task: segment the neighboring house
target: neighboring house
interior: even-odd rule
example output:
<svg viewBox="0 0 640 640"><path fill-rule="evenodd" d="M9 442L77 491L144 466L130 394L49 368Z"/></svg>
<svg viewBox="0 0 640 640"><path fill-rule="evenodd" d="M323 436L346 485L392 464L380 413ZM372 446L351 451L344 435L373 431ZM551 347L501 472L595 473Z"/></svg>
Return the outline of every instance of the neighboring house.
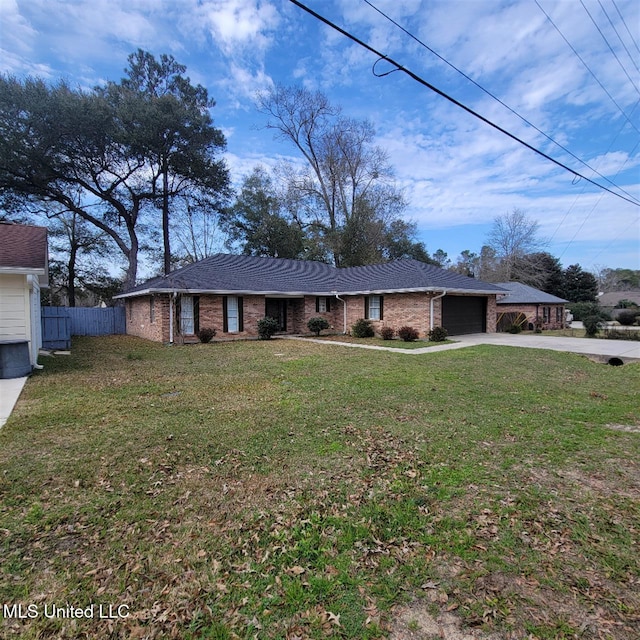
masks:
<svg viewBox="0 0 640 640"><path fill-rule="evenodd" d="M544 329L557 329L564 328L565 322L565 305L568 301L530 286L515 282L503 282L496 285L509 292L505 295L499 295L497 301L498 316L497 323L497 330L507 330L512 323L512 319L523 313L526 318L523 329L533 329L537 327Z"/></svg>
<svg viewBox="0 0 640 640"><path fill-rule="evenodd" d="M12 223L0 222L0 342L4 344L27 340L31 367L37 364L38 352L42 344L40 288L47 285L48 266L47 229L43 227L22 225Z"/></svg>
<svg viewBox="0 0 640 640"><path fill-rule="evenodd" d="M218 254L163 276L150 280L117 297L126 301L127 333L160 342L195 341L199 328L214 327L219 337L257 336L257 321L266 316L277 318L280 332L294 334L308 332L307 323L311 317L325 317L334 331L347 333L359 318L371 319L377 332L384 325L397 329L405 325L412 326L424 337L434 326L444 326L450 335L494 331L496 326L496 294L505 292L500 287L414 260L398 260L383 264L359 267L337 268L321 262L236 255Z"/></svg>
<svg viewBox="0 0 640 640"><path fill-rule="evenodd" d="M601 307L610 314L613 319L616 319L619 314L626 309L616 307L620 301L626 301L640 307L640 291L624 291L610 292L602 294L597 299Z"/></svg>

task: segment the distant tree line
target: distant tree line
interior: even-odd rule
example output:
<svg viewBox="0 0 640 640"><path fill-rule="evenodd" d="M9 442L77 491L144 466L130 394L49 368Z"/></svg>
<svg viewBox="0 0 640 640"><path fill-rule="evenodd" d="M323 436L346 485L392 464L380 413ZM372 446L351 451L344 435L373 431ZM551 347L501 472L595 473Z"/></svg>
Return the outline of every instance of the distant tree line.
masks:
<svg viewBox="0 0 640 640"><path fill-rule="evenodd" d="M479 254L467 249L453 263L441 248L429 255L426 245L417 239L417 225L405 217L408 202L397 184L386 152L374 143L375 133L371 122L346 117L323 94L298 87L277 86L259 96L256 108L266 117L266 127L291 146L299 158L268 169L257 165L233 194L229 171L221 155L227 144L223 134L214 124L210 113L215 104L204 87L192 84L183 65L164 54L159 59L141 49L130 55L123 79L87 90L73 88L63 81L50 85L40 79L0 76L0 219L34 222L45 221L50 230L52 301L70 304L112 300L114 294L137 283L140 253L158 265L159 274L205 257L222 248L251 255L317 260L344 267L377 263L400 258L413 258L490 282L519 281L573 301L594 300L599 288L594 276L575 264L563 270L558 259L544 251L537 224L519 210L495 218L493 227ZM599 285L619 289L640 287L640 271L602 269ZM113 265L125 263L123 276L114 275Z"/></svg>

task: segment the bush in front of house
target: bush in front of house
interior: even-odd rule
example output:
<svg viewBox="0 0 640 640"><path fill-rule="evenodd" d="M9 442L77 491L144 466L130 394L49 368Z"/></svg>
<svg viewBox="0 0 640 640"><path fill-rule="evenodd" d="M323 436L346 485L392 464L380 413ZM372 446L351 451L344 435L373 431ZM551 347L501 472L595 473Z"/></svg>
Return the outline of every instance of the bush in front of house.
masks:
<svg viewBox="0 0 640 640"><path fill-rule="evenodd" d="M636 310L626 310L620 312L616 318L619 323L624 326L631 326L635 323L640 311Z"/></svg>
<svg viewBox="0 0 640 640"><path fill-rule="evenodd" d="M419 332L414 328L410 326L404 326L397 330L397 336L406 342L411 342L417 340L419 336Z"/></svg>
<svg viewBox="0 0 640 640"><path fill-rule="evenodd" d="M383 340L391 340L393 339L396 332L395 331L392 327L387 326L383 326L380 331L380 334Z"/></svg>
<svg viewBox="0 0 640 640"><path fill-rule="evenodd" d="M258 333L259 339L264 340L270 339L278 330L279 326L278 321L274 318L268 316L258 320L257 326L258 328Z"/></svg>
<svg viewBox="0 0 640 640"><path fill-rule="evenodd" d="M197 336L202 343L209 343L216 334L216 329L212 327L203 327L197 332Z"/></svg>
<svg viewBox="0 0 640 640"><path fill-rule="evenodd" d="M428 334L429 341L434 342L442 342L447 340L448 334L447 330L443 327L439 326L430 330Z"/></svg>
<svg viewBox="0 0 640 640"><path fill-rule="evenodd" d="M325 318L321 317L314 317L309 319L307 326L309 330L319 336L321 331L330 327L329 322Z"/></svg>
<svg viewBox="0 0 640 640"><path fill-rule="evenodd" d="M352 336L358 338L365 338L374 337L375 333L371 321L363 318L357 321L352 327Z"/></svg>

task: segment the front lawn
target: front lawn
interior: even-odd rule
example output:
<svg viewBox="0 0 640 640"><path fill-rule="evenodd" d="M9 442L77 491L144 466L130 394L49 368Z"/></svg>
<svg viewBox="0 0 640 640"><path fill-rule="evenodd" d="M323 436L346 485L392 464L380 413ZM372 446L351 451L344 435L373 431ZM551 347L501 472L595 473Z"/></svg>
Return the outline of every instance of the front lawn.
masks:
<svg viewBox="0 0 640 640"><path fill-rule="evenodd" d="M43 358L44 369L29 380L15 412L0 433L0 601L3 605L0 637L31 638L339 638L426 637L426 624L446 614L481 637L523 639L635 639L640 618L639 524L640 520L640 364L610 367L573 354L485 345L416 356L380 351L337 348L307 341L279 340L168 347L124 336L75 339L71 356Z"/></svg>

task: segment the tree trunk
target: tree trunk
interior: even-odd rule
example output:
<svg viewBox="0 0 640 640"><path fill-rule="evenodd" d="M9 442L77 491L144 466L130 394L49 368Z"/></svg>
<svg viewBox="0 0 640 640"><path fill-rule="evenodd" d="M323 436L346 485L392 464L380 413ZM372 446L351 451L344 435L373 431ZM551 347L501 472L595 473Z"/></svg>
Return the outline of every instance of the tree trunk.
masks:
<svg viewBox="0 0 640 640"><path fill-rule="evenodd" d="M167 275L171 272L171 256L170 249L169 226L169 208L168 185L168 169L166 165L163 168L163 183L162 206L163 247L164 249L164 274Z"/></svg>
<svg viewBox="0 0 640 640"><path fill-rule="evenodd" d="M68 284L67 288L68 292L68 303L70 307L76 307L75 298L75 266L76 260L77 248L72 244L69 255L68 268Z"/></svg>

